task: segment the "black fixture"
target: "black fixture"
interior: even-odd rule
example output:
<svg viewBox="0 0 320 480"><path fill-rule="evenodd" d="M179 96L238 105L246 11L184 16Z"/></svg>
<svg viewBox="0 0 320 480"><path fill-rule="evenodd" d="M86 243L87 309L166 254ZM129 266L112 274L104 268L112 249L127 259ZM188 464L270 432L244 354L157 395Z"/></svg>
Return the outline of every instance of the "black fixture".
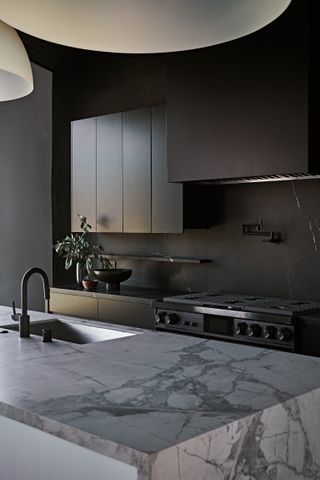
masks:
<svg viewBox="0 0 320 480"><path fill-rule="evenodd" d="M30 336L30 316L28 315L27 298L27 293L28 281L31 276L35 273L39 274L42 279L44 296L45 300L45 312L49 314L49 304L50 292L48 276L43 269L36 267L34 267L25 272L21 282L21 314L17 314L15 307L15 302L12 302L13 312L12 319L19 322L19 329L20 337L25 338Z"/></svg>
<svg viewBox="0 0 320 480"><path fill-rule="evenodd" d="M265 242L275 243L279 243L282 241L281 232L277 232L268 230L265 229L262 218L261 220L260 218L260 223L256 224L243 224L242 227L242 234L245 235L253 235L267 237L267 239L262 240Z"/></svg>
<svg viewBox="0 0 320 480"><path fill-rule="evenodd" d="M52 342L52 330L48 328L44 328L46 329L42 329L42 342Z"/></svg>

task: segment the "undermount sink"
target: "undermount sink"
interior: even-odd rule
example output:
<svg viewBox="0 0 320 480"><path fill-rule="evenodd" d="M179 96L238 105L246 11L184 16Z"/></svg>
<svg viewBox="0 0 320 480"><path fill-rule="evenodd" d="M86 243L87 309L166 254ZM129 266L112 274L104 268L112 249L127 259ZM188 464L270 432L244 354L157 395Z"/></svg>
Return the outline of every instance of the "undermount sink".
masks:
<svg viewBox="0 0 320 480"><path fill-rule="evenodd" d="M48 320L36 322L30 324L30 334L42 336L43 329L50 329L52 333L52 338L78 344L83 344L103 341L127 337L130 336L135 335L135 333L130 333L118 330L114 330L106 328L80 324L70 321L55 319L52 320ZM14 325L9 325L3 326L0 328L8 330L19 331L19 325Z"/></svg>

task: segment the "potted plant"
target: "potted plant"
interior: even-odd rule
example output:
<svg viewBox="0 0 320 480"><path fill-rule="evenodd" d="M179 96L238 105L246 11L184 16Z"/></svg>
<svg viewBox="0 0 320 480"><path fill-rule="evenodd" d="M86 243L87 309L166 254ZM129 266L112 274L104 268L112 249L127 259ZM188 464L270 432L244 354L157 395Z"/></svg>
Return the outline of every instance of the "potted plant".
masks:
<svg viewBox="0 0 320 480"><path fill-rule="evenodd" d="M87 217L78 214L80 221L80 227L83 233L77 233L68 235L62 240L57 242L54 247L58 255L65 258L65 269L68 270L72 265L76 265L76 280L78 285L83 284L84 288L91 289L95 287L98 281L92 277L93 260L99 261L105 269L113 268L110 262L106 257L103 256L104 250L102 246L94 243L90 240L88 235L92 227L87 222Z"/></svg>

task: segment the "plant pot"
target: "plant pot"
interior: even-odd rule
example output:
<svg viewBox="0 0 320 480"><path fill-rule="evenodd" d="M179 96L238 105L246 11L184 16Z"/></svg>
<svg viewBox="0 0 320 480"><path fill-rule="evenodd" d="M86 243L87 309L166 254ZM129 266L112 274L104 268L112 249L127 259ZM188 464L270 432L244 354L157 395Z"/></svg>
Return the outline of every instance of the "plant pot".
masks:
<svg viewBox="0 0 320 480"><path fill-rule="evenodd" d="M100 281L106 283L106 289L108 292L119 291L120 289L120 283L128 279L132 275L132 270L128 269L95 269L94 272L94 276Z"/></svg>
<svg viewBox="0 0 320 480"><path fill-rule="evenodd" d="M76 265L76 282L78 286L81 286L82 284L82 280L84 279L85 275L85 270L84 265L79 262L77 262Z"/></svg>
<svg viewBox="0 0 320 480"><path fill-rule="evenodd" d="M97 286L98 282L96 279L83 279L82 282L82 284L85 290L95 290Z"/></svg>

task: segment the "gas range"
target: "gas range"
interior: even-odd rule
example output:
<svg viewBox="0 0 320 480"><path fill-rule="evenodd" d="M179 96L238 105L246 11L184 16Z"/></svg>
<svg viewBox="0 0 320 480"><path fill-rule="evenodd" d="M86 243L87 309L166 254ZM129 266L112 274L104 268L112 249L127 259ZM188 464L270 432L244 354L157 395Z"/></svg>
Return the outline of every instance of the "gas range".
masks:
<svg viewBox="0 0 320 480"><path fill-rule="evenodd" d="M320 313L320 302L314 302L259 296L223 293L214 291L197 293L168 297L164 297L162 301L154 302L155 324L155 329L181 333L187 333L208 338L213 338L261 346L270 347L293 352L300 349L301 330L304 323L302 319L309 315Z"/></svg>

